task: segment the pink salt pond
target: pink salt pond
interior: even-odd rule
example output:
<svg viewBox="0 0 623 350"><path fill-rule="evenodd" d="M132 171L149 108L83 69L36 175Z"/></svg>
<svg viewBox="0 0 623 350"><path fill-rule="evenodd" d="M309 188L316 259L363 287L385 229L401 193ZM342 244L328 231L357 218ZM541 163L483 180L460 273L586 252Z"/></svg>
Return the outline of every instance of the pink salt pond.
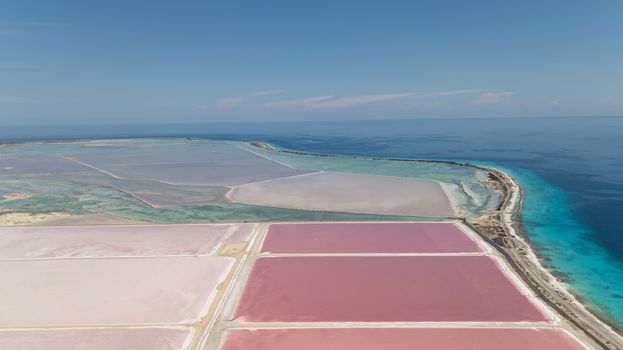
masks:
<svg viewBox="0 0 623 350"><path fill-rule="evenodd" d="M463 231L456 224L450 223L321 223L317 224L274 224L270 227L262 248L262 252L275 253L448 253L481 252L480 247Z"/></svg>
<svg viewBox="0 0 623 350"><path fill-rule="evenodd" d="M220 350L348 350L376 350L381 349L404 350L423 349L446 350L526 350L586 350L584 346L566 332L552 329L541 329L441 328L334 328L330 329L274 329L252 330L230 330L226 332L225 338Z"/></svg>
<svg viewBox="0 0 623 350"><path fill-rule="evenodd" d="M333 172L323 172L286 177L234 186L227 197L233 201L246 204L303 210L373 214L447 218L457 216L456 209L439 181L391 176Z"/></svg>
<svg viewBox="0 0 623 350"><path fill-rule="evenodd" d="M448 321L548 321L539 309L517 288L490 257L483 256L319 257L303 257L266 257L257 259L235 312L234 320L251 322L439 322Z"/></svg>

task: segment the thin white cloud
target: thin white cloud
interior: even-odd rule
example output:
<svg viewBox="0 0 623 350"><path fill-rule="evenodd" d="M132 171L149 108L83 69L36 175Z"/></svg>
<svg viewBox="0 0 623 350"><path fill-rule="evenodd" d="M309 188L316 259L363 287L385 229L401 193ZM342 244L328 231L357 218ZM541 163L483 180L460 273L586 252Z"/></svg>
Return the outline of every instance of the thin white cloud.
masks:
<svg viewBox="0 0 623 350"><path fill-rule="evenodd" d="M22 22L23 25L35 27L67 27L68 25L67 23L57 22L43 22L45 21L39 22L35 21L33 22Z"/></svg>
<svg viewBox="0 0 623 350"><path fill-rule="evenodd" d="M204 104L197 104L199 105L195 105L192 110L194 112L204 112L209 110L209 106L208 106Z"/></svg>
<svg viewBox="0 0 623 350"><path fill-rule="evenodd" d="M70 25L66 23L56 22L32 21L31 22L25 21L21 22L15 21L0 21L0 37L16 37L20 36L26 32L46 30L52 30L64 28Z"/></svg>
<svg viewBox="0 0 623 350"><path fill-rule="evenodd" d="M61 22L43 21L0 21L0 26L11 27L67 27L69 24Z"/></svg>
<svg viewBox="0 0 623 350"><path fill-rule="evenodd" d="M416 96L419 98L434 97L452 96L455 95L474 94L486 92L488 90L482 89L463 89L459 90L442 91L436 92L422 93Z"/></svg>
<svg viewBox="0 0 623 350"><path fill-rule="evenodd" d="M322 96L317 96L291 100L278 100L265 103L263 107L272 108L306 108L310 109L317 108L337 109L378 102L394 100L406 98L421 98L447 96L479 93L483 91L482 89L464 89L462 90L456 90L424 93L420 92L411 92L387 94L376 94L355 96L337 97L328 95Z"/></svg>
<svg viewBox="0 0 623 350"><path fill-rule="evenodd" d="M487 105L504 104L510 102L511 98L514 94L513 92L506 91L502 92L484 92L479 95L473 102L473 104L480 105Z"/></svg>
<svg viewBox="0 0 623 350"><path fill-rule="evenodd" d="M255 91L248 95L250 97L264 96L271 95L279 94L284 92L284 90L266 90L264 91Z"/></svg>
<svg viewBox="0 0 623 350"><path fill-rule="evenodd" d="M29 64L18 63L4 62L0 62L0 69L33 69L38 68L38 66Z"/></svg>
<svg viewBox="0 0 623 350"><path fill-rule="evenodd" d="M262 91L256 91L246 95L222 98L216 101L216 106L220 109L230 109L235 107L242 103L246 100L250 98L257 97L279 94L284 92L284 90L266 90Z"/></svg>
<svg viewBox="0 0 623 350"><path fill-rule="evenodd" d="M329 100L333 98L332 96L318 96L314 97L310 97L292 100L284 100L268 102L263 106L270 108L310 108L317 104L323 101Z"/></svg>
<svg viewBox="0 0 623 350"><path fill-rule="evenodd" d="M241 103L244 99L245 97L240 96L238 97L231 97L219 99L216 104L218 108L223 109L229 109L234 107Z"/></svg>
<svg viewBox="0 0 623 350"><path fill-rule="evenodd" d="M399 99L401 98L418 95L415 93L399 93L397 94L380 94L372 95L354 96L342 97L334 98L318 102L310 106L312 108L342 108L377 102Z"/></svg>
<svg viewBox="0 0 623 350"><path fill-rule="evenodd" d="M24 102L25 99L21 97L13 96L0 96L0 103L19 103Z"/></svg>

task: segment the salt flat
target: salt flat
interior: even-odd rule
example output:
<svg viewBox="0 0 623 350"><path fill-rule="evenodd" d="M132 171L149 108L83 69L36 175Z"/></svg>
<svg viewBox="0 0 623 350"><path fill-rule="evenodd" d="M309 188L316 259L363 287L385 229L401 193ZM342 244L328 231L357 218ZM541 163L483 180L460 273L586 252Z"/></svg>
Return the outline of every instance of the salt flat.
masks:
<svg viewBox="0 0 623 350"><path fill-rule="evenodd" d="M0 227L0 293L3 301L0 305L0 349L26 350L39 349L76 349L93 350L116 349L137 349L176 350L186 348L202 323L210 320L214 308L221 301L220 288L228 283L229 277L253 232L256 224L183 224L179 225L132 225Z"/></svg>
<svg viewBox="0 0 623 350"><path fill-rule="evenodd" d="M128 349L137 350L177 350L182 349L190 333L189 329L177 328L133 328L129 329L67 329L33 330L0 330L0 349L9 350L65 350L69 349L94 350Z"/></svg>
<svg viewBox="0 0 623 350"><path fill-rule="evenodd" d="M80 174L95 173L94 171L76 163L55 155L31 155L29 156L11 156L0 158L0 178L6 178L24 176L59 174L80 173Z"/></svg>
<svg viewBox="0 0 623 350"><path fill-rule="evenodd" d="M128 148L124 148L122 152L115 151L115 147L105 147L89 150L89 152L67 153L69 158L107 173L113 176L126 179L162 181L169 184L184 185L197 185L226 186L306 173L310 171L293 169L262 157L229 143L221 142L188 142L185 143Z"/></svg>
<svg viewBox="0 0 623 350"><path fill-rule="evenodd" d="M327 172L320 172L235 186L228 196L234 201L246 204L305 210L345 212L355 213L433 217L452 217L456 215L450 200L439 182L428 180L388 176Z"/></svg>
<svg viewBox="0 0 623 350"><path fill-rule="evenodd" d="M223 281L226 273L233 263L233 259L224 257L178 257L174 258L68 259L0 261L0 273L2 302L0 306L0 326L55 325L67 325L84 324L88 325L178 323L197 319L205 312L218 284Z"/></svg>
<svg viewBox="0 0 623 350"><path fill-rule="evenodd" d="M227 241L232 237L239 241L246 241L253 228L253 224L229 224L203 225L186 224L184 225L118 225L96 226L58 226L36 227L8 227L0 228L0 259L68 257L98 257L151 256L189 255L205 255L213 253L219 246Z"/></svg>

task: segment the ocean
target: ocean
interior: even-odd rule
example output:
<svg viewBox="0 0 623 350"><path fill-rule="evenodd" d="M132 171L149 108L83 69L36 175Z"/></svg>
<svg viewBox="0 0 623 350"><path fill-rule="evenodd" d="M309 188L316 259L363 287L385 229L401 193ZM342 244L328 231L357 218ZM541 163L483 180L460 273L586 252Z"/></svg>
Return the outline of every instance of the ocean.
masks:
<svg viewBox="0 0 623 350"><path fill-rule="evenodd" d="M623 118L605 117L551 118L418 119L408 120L317 122L236 123L100 126L3 127L0 131L0 141L94 138L157 137L201 137L219 139L264 141L283 148L316 153L357 156L392 157L416 159L439 159L471 162L499 167L511 174L524 189L525 197L522 219L524 229L548 267L565 281L577 295L619 327L623 326Z"/></svg>

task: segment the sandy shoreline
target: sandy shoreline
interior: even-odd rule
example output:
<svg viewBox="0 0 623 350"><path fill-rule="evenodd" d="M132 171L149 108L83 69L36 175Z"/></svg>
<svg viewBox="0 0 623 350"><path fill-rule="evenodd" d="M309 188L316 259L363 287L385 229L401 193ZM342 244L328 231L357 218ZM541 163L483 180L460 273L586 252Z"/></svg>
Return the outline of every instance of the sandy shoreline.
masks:
<svg viewBox="0 0 623 350"><path fill-rule="evenodd" d="M61 212L38 213L20 212L15 212L5 211L0 206L0 226L17 226L38 224L61 219L69 218L71 215L67 213Z"/></svg>
<svg viewBox="0 0 623 350"><path fill-rule="evenodd" d="M575 295L571 293L566 285L545 268L521 227L521 219L522 191L518 184L507 174L499 169L477 166L473 164L459 162L432 160L415 160L367 157L356 157L354 158L441 163L472 167L488 171L491 188L503 195L503 200L500 206L495 210L480 217L464 221L498 250L529 287L563 319L563 326L595 348L623 350L623 337L611 326L597 315L589 310ZM325 157L335 157L328 155L279 149L265 143L257 142L250 142L251 145L271 151Z"/></svg>
<svg viewBox="0 0 623 350"><path fill-rule="evenodd" d="M565 326L589 343L604 349L623 349L623 337L609 324L587 308L569 289L566 284L554 276L542 263L521 227L521 219L522 191L518 184L506 173L498 169L475 166L489 172L491 181L504 188L504 199L499 209L489 215L465 221L474 228L476 232L489 239L536 294L562 317L567 322Z"/></svg>

